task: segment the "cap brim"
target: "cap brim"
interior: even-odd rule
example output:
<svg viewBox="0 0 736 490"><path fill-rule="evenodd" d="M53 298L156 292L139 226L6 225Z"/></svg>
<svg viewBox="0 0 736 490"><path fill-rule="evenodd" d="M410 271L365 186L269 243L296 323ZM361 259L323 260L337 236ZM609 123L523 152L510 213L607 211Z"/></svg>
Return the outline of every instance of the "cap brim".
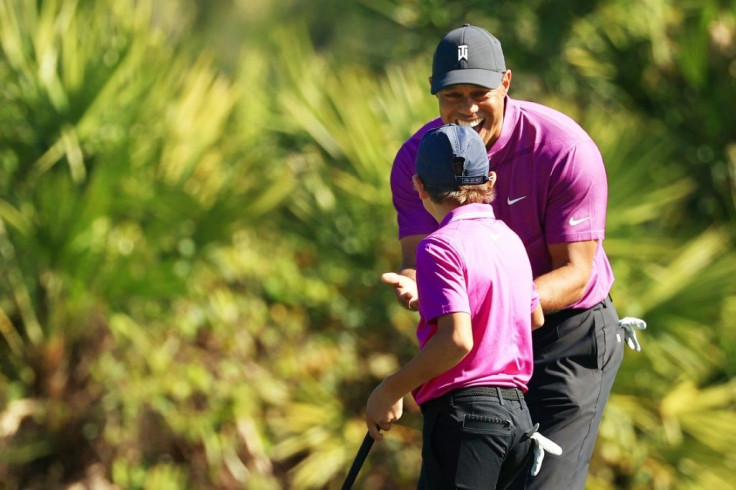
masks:
<svg viewBox="0 0 736 490"><path fill-rule="evenodd" d="M504 72L500 72L483 69L473 69L469 68L465 69L454 70L432 78L431 89L431 93L435 94L439 91L448 86L458 84L470 84L477 85L491 89L497 88L500 84L503 78Z"/></svg>

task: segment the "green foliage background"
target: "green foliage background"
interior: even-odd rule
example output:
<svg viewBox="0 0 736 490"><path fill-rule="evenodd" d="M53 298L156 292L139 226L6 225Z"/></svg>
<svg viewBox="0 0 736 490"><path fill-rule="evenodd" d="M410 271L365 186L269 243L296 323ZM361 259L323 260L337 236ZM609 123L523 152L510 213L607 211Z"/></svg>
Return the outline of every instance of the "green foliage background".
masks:
<svg viewBox="0 0 736 490"><path fill-rule="evenodd" d="M362 405L374 385L413 354L415 316L399 308L378 277L398 265L398 245L388 183L391 160L400 143L437 111L426 85L432 51L441 33L466 21L482 25L501 37L514 79L511 95L554 106L576 118L602 147L610 184L607 249L617 278L613 293L620 315L647 319L640 354L628 350L603 422L588 482L588 489L734 489L736 433L736 254L733 246L736 233L736 3L731 0L568 1L302 0L271 2L264 0L0 0L0 487L10 489L85 488L164 489L217 489L338 488L363 436ZM420 463L420 414L410 405L403 419L373 451L358 480L363 488L413 488Z"/></svg>

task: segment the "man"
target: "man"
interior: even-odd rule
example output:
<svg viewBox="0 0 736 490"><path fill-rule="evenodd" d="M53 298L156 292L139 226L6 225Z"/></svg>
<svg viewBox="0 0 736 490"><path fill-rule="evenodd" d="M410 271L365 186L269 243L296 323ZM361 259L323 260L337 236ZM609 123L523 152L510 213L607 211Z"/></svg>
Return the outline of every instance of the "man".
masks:
<svg viewBox="0 0 736 490"><path fill-rule="evenodd" d="M402 415L402 397L411 390L424 415L422 466L419 487L424 490L505 488L526 466L532 447L532 422L523 395L532 371L532 329L543 324L543 316L533 281L531 267L521 240L506 224L496 219L491 206L495 176L490 170L485 144L472 128L449 124L427 132L421 140L413 183L425 209L439 224L439 228L421 241L416 254L418 291L422 298L419 310L422 321L417 333L420 349L413 359L387 378L372 393L366 406L366 423L371 436L380 440L379 429L387 430Z"/></svg>
<svg viewBox="0 0 736 490"><path fill-rule="evenodd" d="M393 200L397 215L403 264L398 274L384 274L383 281L394 286L400 301L411 310L420 305L414 281L416 245L438 226L424 209L411 181L419 141L424 133L447 122L474 128L486 144L491 170L497 174L496 198L493 202L494 213L521 237L527 252L546 319L544 326L533 333L534 370L526 397L533 421L540 423L540 432L563 447L563 456L546 459L538 475L526 482L527 488L562 489L583 489L600 421L624 353L617 314L609 296L613 274L603 247L607 200L607 181L601 154L589 135L569 117L541 105L509 98L512 73L506 69L501 43L484 29L467 24L446 34L435 49L430 87L438 99L440 117L426 124L398 150L391 174ZM516 486L523 487L525 482L517 479Z"/></svg>

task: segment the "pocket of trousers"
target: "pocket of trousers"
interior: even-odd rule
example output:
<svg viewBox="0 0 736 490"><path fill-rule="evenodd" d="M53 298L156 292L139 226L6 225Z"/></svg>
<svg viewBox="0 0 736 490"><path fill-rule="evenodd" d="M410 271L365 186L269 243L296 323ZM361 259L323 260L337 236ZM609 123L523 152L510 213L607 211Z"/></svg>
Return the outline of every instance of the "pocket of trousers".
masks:
<svg viewBox="0 0 736 490"><path fill-rule="evenodd" d="M613 345L609 337L614 333L610 325L606 323L606 318L602 310L595 311L595 335L597 359L597 368L602 370L607 361L609 345Z"/></svg>
<svg viewBox="0 0 736 490"><path fill-rule="evenodd" d="M511 421L498 417L491 417L472 414L465 414L463 419L462 430L466 432L482 434L508 434L511 430Z"/></svg>

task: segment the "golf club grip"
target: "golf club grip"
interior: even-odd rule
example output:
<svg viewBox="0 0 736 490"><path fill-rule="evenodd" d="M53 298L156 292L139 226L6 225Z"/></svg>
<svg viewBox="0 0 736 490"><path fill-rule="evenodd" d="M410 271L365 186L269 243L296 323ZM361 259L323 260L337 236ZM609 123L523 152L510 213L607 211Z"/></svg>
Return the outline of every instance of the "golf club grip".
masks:
<svg viewBox="0 0 736 490"><path fill-rule="evenodd" d="M354 482L371 448L374 441L369 432L367 432L348 473L342 487L342 490L347 490L351 489Z"/></svg>

